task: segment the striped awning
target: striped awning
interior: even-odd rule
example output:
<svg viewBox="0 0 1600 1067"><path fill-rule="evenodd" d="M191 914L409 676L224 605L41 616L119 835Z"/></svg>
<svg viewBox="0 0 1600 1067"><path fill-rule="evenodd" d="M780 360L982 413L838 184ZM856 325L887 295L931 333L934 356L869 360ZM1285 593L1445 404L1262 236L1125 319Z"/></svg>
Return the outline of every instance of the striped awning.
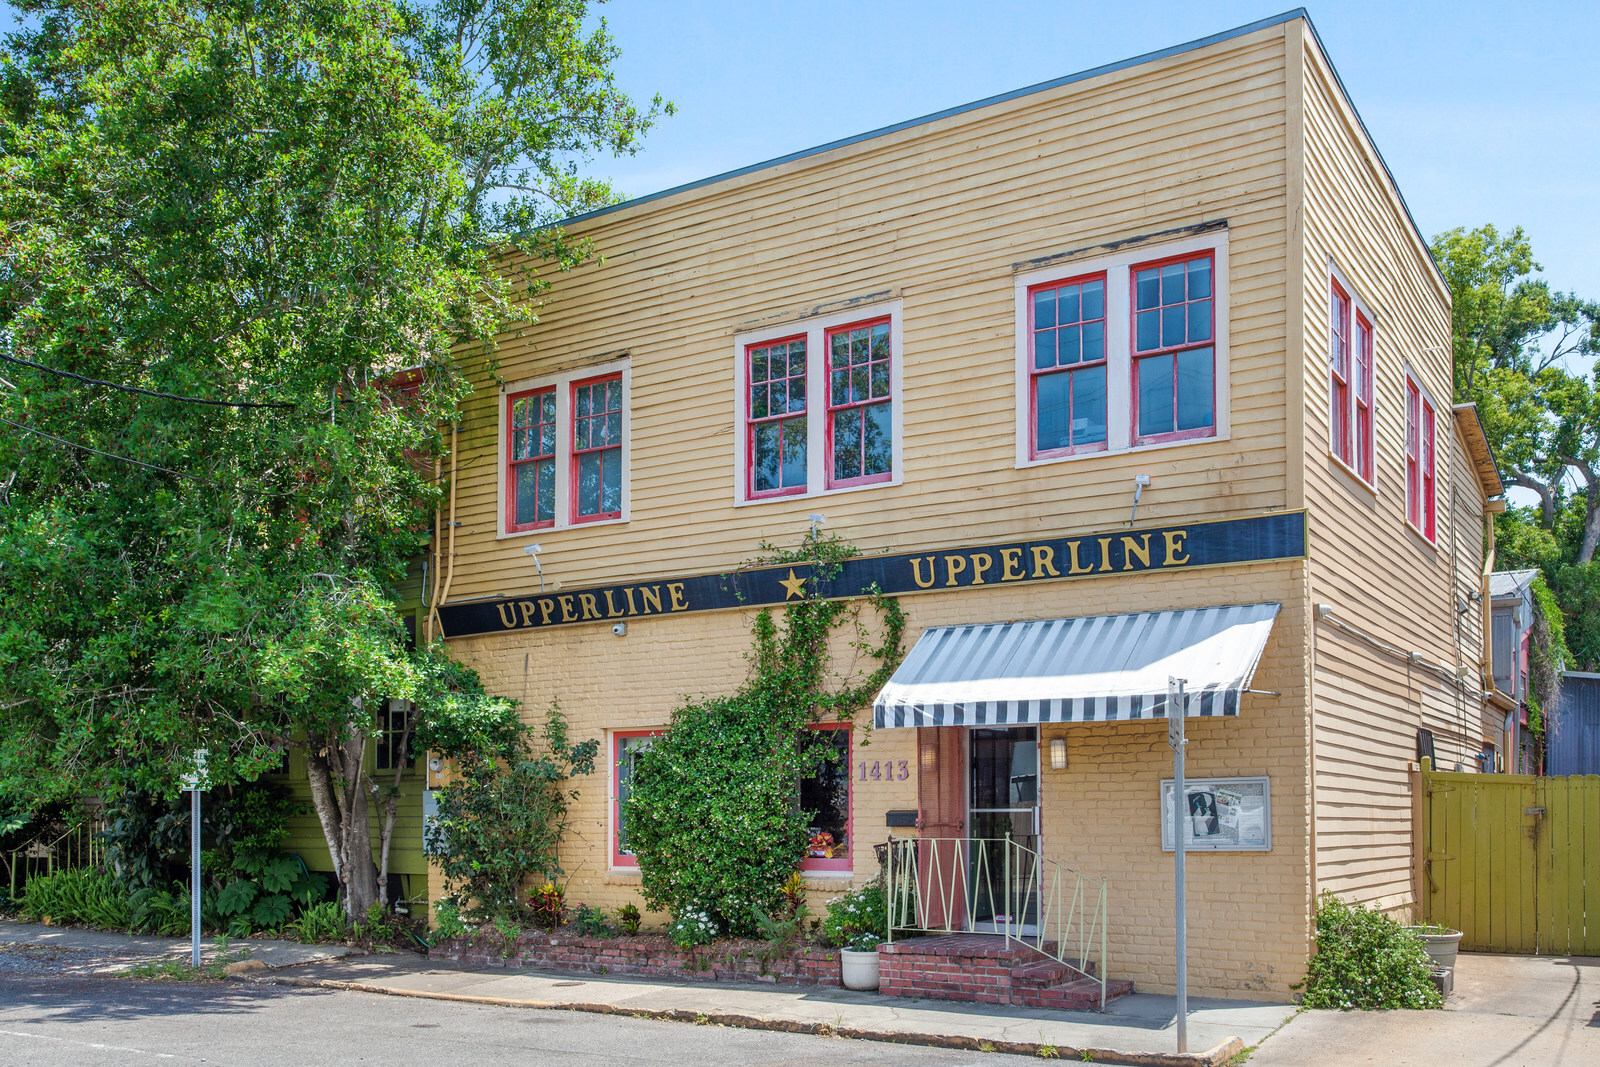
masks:
<svg viewBox="0 0 1600 1067"><path fill-rule="evenodd" d="M1188 691L1199 695L1190 703L1190 716L1237 715L1241 692L1248 688L1280 604L1257 604L1031 621L938 627L926 630L874 702L874 722L880 728L923 726L973 726L1147 719L1165 716L1170 678L1184 678Z"/></svg>

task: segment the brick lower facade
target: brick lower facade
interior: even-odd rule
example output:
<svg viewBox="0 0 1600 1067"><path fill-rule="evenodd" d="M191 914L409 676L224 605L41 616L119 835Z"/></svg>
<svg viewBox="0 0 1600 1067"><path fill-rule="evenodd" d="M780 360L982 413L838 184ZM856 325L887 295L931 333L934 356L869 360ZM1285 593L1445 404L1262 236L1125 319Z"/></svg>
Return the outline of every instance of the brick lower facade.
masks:
<svg viewBox="0 0 1600 1067"><path fill-rule="evenodd" d="M783 959L764 963L759 956L766 943L752 940L720 941L714 945L682 950L662 935L607 938L526 932L510 945L488 932L473 938L441 940L430 949L430 958L483 967L529 968L580 973L626 975L699 982L773 983L804 986L839 986L841 982L838 950L819 948L800 949Z"/></svg>

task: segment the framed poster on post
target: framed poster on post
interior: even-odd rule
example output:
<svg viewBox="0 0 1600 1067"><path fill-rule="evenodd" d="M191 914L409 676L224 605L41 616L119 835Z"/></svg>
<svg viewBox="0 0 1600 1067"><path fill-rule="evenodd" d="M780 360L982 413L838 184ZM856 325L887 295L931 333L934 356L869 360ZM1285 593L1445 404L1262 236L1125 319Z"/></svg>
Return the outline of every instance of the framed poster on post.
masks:
<svg viewBox="0 0 1600 1067"><path fill-rule="evenodd" d="M1181 817L1185 851L1268 851L1271 847L1270 818L1270 777L1252 777L1203 779L1185 778L1186 802ZM1162 779L1160 791L1163 851L1173 851L1173 779Z"/></svg>

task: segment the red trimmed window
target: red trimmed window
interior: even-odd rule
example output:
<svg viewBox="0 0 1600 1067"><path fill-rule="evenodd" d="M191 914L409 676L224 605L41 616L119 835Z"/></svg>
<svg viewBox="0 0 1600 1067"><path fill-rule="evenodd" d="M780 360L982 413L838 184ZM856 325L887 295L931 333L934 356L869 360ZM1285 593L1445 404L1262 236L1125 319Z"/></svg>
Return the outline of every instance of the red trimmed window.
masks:
<svg viewBox="0 0 1600 1067"><path fill-rule="evenodd" d="M1408 522L1430 541L1436 540L1436 474L1435 449L1436 417L1431 400L1408 375L1406 385L1406 502Z"/></svg>
<svg viewBox="0 0 1600 1067"><path fill-rule="evenodd" d="M1373 410L1373 330L1370 322L1337 280L1331 283L1330 322L1330 446L1335 456L1370 484L1373 480L1374 429Z"/></svg>
<svg viewBox="0 0 1600 1067"><path fill-rule="evenodd" d="M891 320L887 318L835 328L826 332L826 345L829 357L828 444L828 487L878 483L892 479L893 449L891 382Z"/></svg>
<svg viewBox="0 0 1600 1067"><path fill-rule="evenodd" d="M1215 380L1213 254L1209 252L1133 266L1133 444L1209 436L1215 432Z"/></svg>
<svg viewBox="0 0 1600 1067"><path fill-rule="evenodd" d="M622 505L622 377L618 374L572 383L573 418L572 483L574 524L620 517Z"/></svg>
<svg viewBox="0 0 1600 1067"><path fill-rule="evenodd" d="M613 865L621 867L637 867L637 860L627 847L626 832L626 807L630 793L635 761L639 753L649 746L653 739L665 732L661 730L641 730L637 731L619 731L613 734L612 744L613 778L613 824L612 857Z"/></svg>
<svg viewBox="0 0 1600 1067"><path fill-rule="evenodd" d="M799 806L809 817L811 834L801 868L810 871L849 871L851 867L851 748L850 723L824 723L814 725L809 732L812 743L810 751L818 761L811 773L799 781Z"/></svg>
<svg viewBox="0 0 1600 1067"><path fill-rule="evenodd" d="M753 498L804 493L807 487L806 337L798 336L746 347L746 367L749 396L747 415L748 495Z"/></svg>
<svg viewBox="0 0 1600 1067"><path fill-rule="evenodd" d="M552 526L555 518L556 393L553 387L511 395L507 398L508 434L506 517L506 529L512 532Z"/></svg>
<svg viewBox="0 0 1600 1067"><path fill-rule="evenodd" d="M1101 274L1047 283L1029 289L1031 455L1035 457L1105 449L1107 440L1107 373L1105 275Z"/></svg>

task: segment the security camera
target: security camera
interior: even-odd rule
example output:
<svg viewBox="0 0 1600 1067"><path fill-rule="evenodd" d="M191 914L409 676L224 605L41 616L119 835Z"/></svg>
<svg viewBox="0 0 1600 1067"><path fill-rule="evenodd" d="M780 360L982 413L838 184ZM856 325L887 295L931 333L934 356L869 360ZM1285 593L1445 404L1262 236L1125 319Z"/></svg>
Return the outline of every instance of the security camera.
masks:
<svg viewBox="0 0 1600 1067"><path fill-rule="evenodd" d="M627 635L627 623L620 622L614 624L611 628L612 634L619 637Z"/></svg>

